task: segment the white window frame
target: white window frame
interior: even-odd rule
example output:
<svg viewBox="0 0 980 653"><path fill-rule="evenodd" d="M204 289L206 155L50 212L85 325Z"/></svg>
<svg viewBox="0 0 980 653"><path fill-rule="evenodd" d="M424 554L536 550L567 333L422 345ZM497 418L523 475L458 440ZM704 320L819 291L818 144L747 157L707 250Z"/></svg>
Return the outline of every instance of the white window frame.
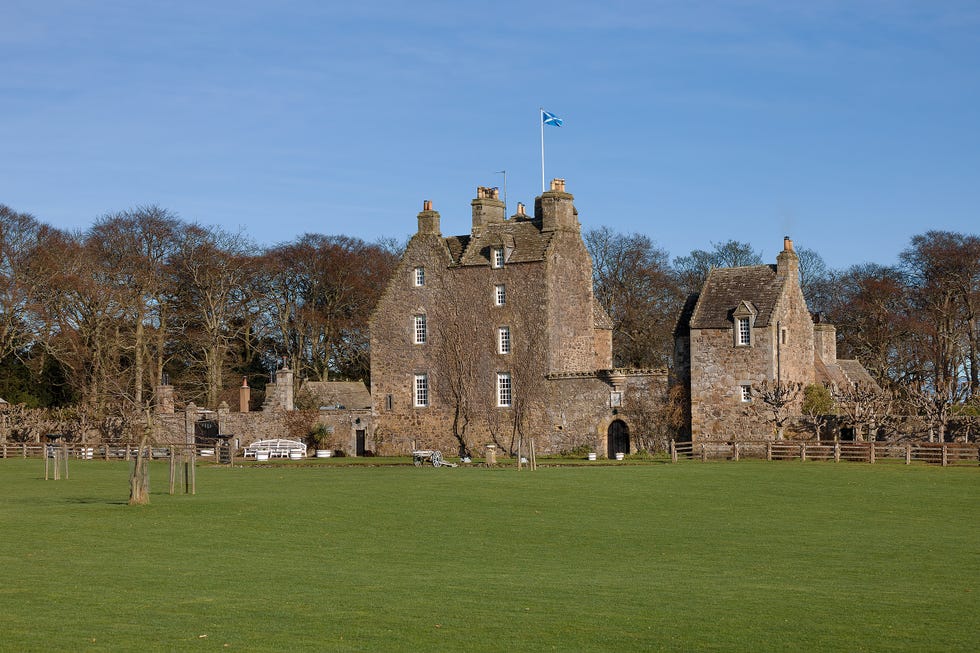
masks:
<svg viewBox="0 0 980 653"><path fill-rule="evenodd" d="M505 259L504 249L501 247L495 247L491 249L491 267L496 268L500 268L504 267Z"/></svg>
<svg viewBox="0 0 980 653"><path fill-rule="evenodd" d="M509 326L498 327L498 353L503 355L510 354L512 350L511 334Z"/></svg>
<svg viewBox="0 0 980 653"><path fill-rule="evenodd" d="M512 378L510 372L498 372L496 376L497 402L497 407L511 407L513 404L513 393Z"/></svg>
<svg viewBox="0 0 980 653"><path fill-rule="evenodd" d="M506 303L506 288L505 284L498 284L494 286L494 304L497 306L504 306Z"/></svg>
<svg viewBox="0 0 980 653"><path fill-rule="evenodd" d="M739 384L739 399L740 403L752 403L753 400L751 384L747 383Z"/></svg>
<svg viewBox="0 0 980 653"><path fill-rule="evenodd" d="M417 373L414 375L413 388L413 403L416 408L423 408L429 406L429 394L428 373Z"/></svg>
<svg viewBox="0 0 980 653"><path fill-rule="evenodd" d="M427 340L427 320L425 314L419 314L414 316L413 321L413 340L414 344L426 344Z"/></svg>
<svg viewBox="0 0 980 653"><path fill-rule="evenodd" d="M423 266L416 266L413 271L413 286L420 287L425 285L425 270Z"/></svg>
<svg viewBox="0 0 980 653"><path fill-rule="evenodd" d="M752 328L750 316L740 316L735 319L735 340L736 346L745 347L751 346L751 334Z"/></svg>

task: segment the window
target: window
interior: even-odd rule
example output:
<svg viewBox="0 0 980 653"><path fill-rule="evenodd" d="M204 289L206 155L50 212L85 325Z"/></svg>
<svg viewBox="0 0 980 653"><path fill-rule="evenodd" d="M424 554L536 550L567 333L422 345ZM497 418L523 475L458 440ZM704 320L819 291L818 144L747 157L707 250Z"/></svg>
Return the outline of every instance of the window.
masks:
<svg viewBox="0 0 980 653"><path fill-rule="evenodd" d="M610 394L610 407L621 407L623 400L623 393L619 391L612 391Z"/></svg>
<svg viewBox="0 0 980 653"><path fill-rule="evenodd" d="M426 317L424 314L414 316L414 344L425 344L427 341L427 332Z"/></svg>
<svg viewBox="0 0 980 653"><path fill-rule="evenodd" d="M424 267L419 267L415 267L413 273L413 281L415 286L425 286L425 272Z"/></svg>
<svg viewBox="0 0 980 653"><path fill-rule="evenodd" d="M495 285L495 295L494 297L495 305L500 306L505 305L506 301L506 296L505 285L501 284Z"/></svg>
<svg viewBox="0 0 980 653"><path fill-rule="evenodd" d="M787 342L787 329L783 328L781 331L781 344L786 346Z"/></svg>
<svg viewBox="0 0 980 653"><path fill-rule="evenodd" d="M741 384L739 387L739 395L741 403L750 403L752 400L751 384Z"/></svg>
<svg viewBox="0 0 980 653"><path fill-rule="evenodd" d="M751 336L750 317L739 317L736 321L736 345L741 346L749 346L751 343Z"/></svg>
<svg viewBox="0 0 980 653"><path fill-rule="evenodd" d="M504 265L504 250L501 248L493 248L491 251L491 264L493 268L502 268Z"/></svg>
<svg viewBox="0 0 980 653"><path fill-rule="evenodd" d="M389 411L393 410L393 394L386 394L385 399L385 408Z"/></svg>
<svg viewBox="0 0 980 653"><path fill-rule="evenodd" d="M427 374L423 373L414 375L414 405L417 407L427 407L429 404L429 393L428 378Z"/></svg>
<svg viewBox="0 0 980 653"><path fill-rule="evenodd" d="M508 407L512 405L512 395L511 374L508 372L503 372L501 373L497 373L497 387L498 407Z"/></svg>
<svg viewBox="0 0 980 653"><path fill-rule="evenodd" d="M503 326L498 328L498 353L503 354L507 354L511 353L511 343L510 330L508 326Z"/></svg>

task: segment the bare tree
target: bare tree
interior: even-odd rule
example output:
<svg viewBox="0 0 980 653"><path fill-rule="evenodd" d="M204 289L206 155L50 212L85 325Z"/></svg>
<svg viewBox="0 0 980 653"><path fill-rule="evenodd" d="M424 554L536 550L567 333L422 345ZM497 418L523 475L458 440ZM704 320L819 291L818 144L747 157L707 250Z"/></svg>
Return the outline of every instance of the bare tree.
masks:
<svg viewBox="0 0 980 653"><path fill-rule="evenodd" d="M593 279L596 298L613 321L613 347L615 366L641 368L666 366L669 362L672 350L675 321L684 299L669 264L667 251L659 248L646 236L639 234L620 235L607 227L587 231L583 237L593 261Z"/></svg>
<svg viewBox="0 0 980 653"><path fill-rule="evenodd" d="M203 396L207 406L217 406L223 386L227 357L234 343L241 340L247 332L251 322L249 313L254 310L250 282L254 272L252 243L242 235L229 233L219 229L190 225L183 230L172 264L177 288L174 320L182 332L186 345L186 355L192 367L203 371L205 379Z"/></svg>
<svg viewBox="0 0 980 653"><path fill-rule="evenodd" d="M775 427L777 439L784 439L786 425L792 417L792 406L798 401L803 389L803 384L799 382L770 381L766 380L752 386L753 408L768 419Z"/></svg>
<svg viewBox="0 0 980 653"><path fill-rule="evenodd" d="M25 273L29 254L37 240L40 225L33 216L15 212L5 205L0 205L0 361L29 347L35 337L30 302L31 293L27 287L28 278Z"/></svg>
<svg viewBox="0 0 980 653"><path fill-rule="evenodd" d="M867 383L856 383L842 386L832 386L830 390L839 414L844 424L854 429L855 440L861 441L866 436L870 439L874 439L879 428L886 426L892 417L893 394L873 384Z"/></svg>
<svg viewBox="0 0 980 653"><path fill-rule="evenodd" d="M762 255L749 244L733 240L722 243L712 243L713 249L709 251L700 249L692 250L689 255L674 258L674 268L678 275L681 287L684 292L685 296L700 291L711 269L717 267L736 267L762 264Z"/></svg>

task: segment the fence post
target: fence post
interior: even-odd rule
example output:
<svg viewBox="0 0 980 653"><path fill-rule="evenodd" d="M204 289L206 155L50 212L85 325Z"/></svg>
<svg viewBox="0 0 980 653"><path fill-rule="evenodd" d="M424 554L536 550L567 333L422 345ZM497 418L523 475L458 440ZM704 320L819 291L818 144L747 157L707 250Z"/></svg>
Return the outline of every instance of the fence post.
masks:
<svg viewBox="0 0 980 653"><path fill-rule="evenodd" d="M772 442L768 440L766 442L766 460L771 462L772 460Z"/></svg>
<svg viewBox="0 0 980 653"><path fill-rule="evenodd" d="M836 463L840 463L841 453L840 441L835 441L834 446L834 459Z"/></svg>
<svg viewBox="0 0 980 653"><path fill-rule="evenodd" d="M737 442L733 442L733 460L738 462L739 458L739 451L738 444Z"/></svg>
<svg viewBox="0 0 980 653"><path fill-rule="evenodd" d="M801 448L800 452L801 458L801 462L805 462L806 460L806 443L801 443Z"/></svg>
<svg viewBox="0 0 980 653"><path fill-rule="evenodd" d="M702 462L706 462L707 460L706 446L703 442L701 445L701 458Z"/></svg>
<svg viewBox="0 0 980 653"><path fill-rule="evenodd" d="M672 438L670 441L670 453L672 462L675 463L677 462L677 454L675 441Z"/></svg>
<svg viewBox="0 0 980 653"><path fill-rule="evenodd" d="M27 444L23 442L22 447L22 457L26 459L27 457Z"/></svg>
<svg viewBox="0 0 980 653"><path fill-rule="evenodd" d="M945 467L948 465L948 456L947 445L943 443L942 448L942 466Z"/></svg>
<svg viewBox="0 0 980 653"><path fill-rule="evenodd" d="M7 457L7 445L4 443L2 446L2 458L6 459Z"/></svg>
<svg viewBox="0 0 980 653"><path fill-rule="evenodd" d="M906 461L906 465L910 465L911 463L912 451L911 444L907 444L906 447L905 455Z"/></svg>
<svg viewBox="0 0 980 653"><path fill-rule="evenodd" d="M875 444L873 441L870 443L869 456L869 460L870 464L875 464L876 460L876 455Z"/></svg>

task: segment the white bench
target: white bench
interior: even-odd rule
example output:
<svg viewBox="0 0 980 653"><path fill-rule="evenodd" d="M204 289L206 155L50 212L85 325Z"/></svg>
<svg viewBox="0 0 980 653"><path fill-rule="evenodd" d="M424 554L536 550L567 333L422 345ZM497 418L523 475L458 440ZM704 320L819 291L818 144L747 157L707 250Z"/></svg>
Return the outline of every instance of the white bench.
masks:
<svg viewBox="0 0 980 653"><path fill-rule="evenodd" d="M307 450L306 446L303 442L284 439L270 439L268 440L260 440L252 443L245 447L243 454L244 458L254 457L258 460L265 460L273 458L281 458L300 459L305 458Z"/></svg>

